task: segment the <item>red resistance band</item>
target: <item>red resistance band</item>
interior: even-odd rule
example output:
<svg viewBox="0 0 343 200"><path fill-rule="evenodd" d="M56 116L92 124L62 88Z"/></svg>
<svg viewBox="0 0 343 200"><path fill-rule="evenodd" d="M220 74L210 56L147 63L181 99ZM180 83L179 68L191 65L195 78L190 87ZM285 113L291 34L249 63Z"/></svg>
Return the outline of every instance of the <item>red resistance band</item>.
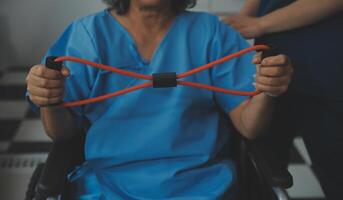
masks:
<svg viewBox="0 0 343 200"><path fill-rule="evenodd" d="M257 45L251 47L232 54L217 60L181 74L171 73L159 73L151 75L146 75L127 71L114 67L101 64L78 58L72 57L67 56L54 59L55 63L61 63L65 61L80 63L104 70L131 77L141 79L148 80L149 82L144 83L112 93L97 97L83 100L79 101L63 103L61 106L64 107L74 107L97 102L114 97L118 96L141 89L150 87L159 88L175 87L179 85L187 86L197 88L204 89L216 92L240 96L248 96L252 97L257 95L261 93L260 91L251 92L231 90L198 83L179 80L180 79L187 77L202 71L207 70L232 59L248 53L254 51L270 50L270 47L263 45Z"/></svg>

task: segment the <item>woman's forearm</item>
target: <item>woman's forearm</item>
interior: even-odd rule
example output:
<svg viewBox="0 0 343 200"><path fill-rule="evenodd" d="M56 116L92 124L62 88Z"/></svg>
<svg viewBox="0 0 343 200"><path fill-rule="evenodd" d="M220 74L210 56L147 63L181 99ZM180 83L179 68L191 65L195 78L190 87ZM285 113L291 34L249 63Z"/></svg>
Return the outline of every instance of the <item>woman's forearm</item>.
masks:
<svg viewBox="0 0 343 200"><path fill-rule="evenodd" d="M79 131L78 128L75 117L68 109L59 107L42 107L41 110L41 116L44 127L45 130L48 136L54 140L61 140L70 138Z"/></svg>
<svg viewBox="0 0 343 200"><path fill-rule="evenodd" d="M257 15L261 0L246 0L243 6L240 11L240 14L243 15L251 16L255 16Z"/></svg>
<svg viewBox="0 0 343 200"><path fill-rule="evenodd" d="M259 136L269 128L274 108L274 98L264 95L266 94L261 94L254 97L250 100L241 105L240 111L237 114L236 123L234 123L239 132L245 137L249 139L253 139Z"/></svg>
<svg viewBox="0 0 343 200"><path fill-rule="evenodd" d="M343 8L343 0L315 0L317 1L309 0L298 0L293 3L287 6L262 17L261 17L259 21L265 34L285 31L294 29L313 24L332 15L342 12Z"/></svg>

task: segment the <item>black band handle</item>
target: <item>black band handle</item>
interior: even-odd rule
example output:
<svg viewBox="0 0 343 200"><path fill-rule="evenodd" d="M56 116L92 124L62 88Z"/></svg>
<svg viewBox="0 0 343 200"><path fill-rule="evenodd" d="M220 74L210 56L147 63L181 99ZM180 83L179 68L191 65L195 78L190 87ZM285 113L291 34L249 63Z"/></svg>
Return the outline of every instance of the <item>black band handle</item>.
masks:
<svg viewBox="0 0 343 200"><path fill-rule="evenodd" d="M55 60L59 57L54 56L50 56L46 58L46 62L45 64L47 68L52 69L57 71L61 71L62 69L62 62L55 62Z"/></svg>
<svg viewBox="0 0 343 200"><path fill-rule="evenodd" d="M177 85L177 74L174 72L170 73L157 73L153 74L153 87L156 88L165 88L176 87Z"/></svg>
<svg viewBox="0 0 343 200"><path fill-rule="evenodd" d="M262 53L262 59L264 59L268 57L279 55L280 53L279 49L275 46L273 45L267 45L271 48L267 50L263 50Z"/></svg>

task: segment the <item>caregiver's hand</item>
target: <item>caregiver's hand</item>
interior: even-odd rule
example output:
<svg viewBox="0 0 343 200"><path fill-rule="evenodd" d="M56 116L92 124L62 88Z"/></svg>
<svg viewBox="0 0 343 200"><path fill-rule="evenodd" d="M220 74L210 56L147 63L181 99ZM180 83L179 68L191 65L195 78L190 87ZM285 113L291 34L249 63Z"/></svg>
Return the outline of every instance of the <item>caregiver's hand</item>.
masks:
<svg viewBox="0 0 343 200"><path fill-rule="evenodd" d="M61 71L52 70L43 65L37 65L32 67L26 79L27 83L27 88L31 101L35 104L41 107L56 104L63 102L64 92L64 84L65 78L69 76L70 74L69 70L64 66Z"/></svg>
<svg viewBox="0 0 343 200"><path fill-rule="evenodd" d="M254 57L253 61L257 66L257 71L255 79L256 81L255 86L258 91L261 91L268 96L275 97L279 96L287 91L292 78L293 68L290 60L287 56L283 55L274 56L263 59L260 53Z"/></svg>
<svg viewBox="0 0 343 200"><path fill-rule="evenodd" d="M244 37L248 39L251 39L259 37L265 34L265 30L261 18L256 17L252 17L244 15L234 15L223 19L224 23L225 23L231 26L237 30Z"/></svg>

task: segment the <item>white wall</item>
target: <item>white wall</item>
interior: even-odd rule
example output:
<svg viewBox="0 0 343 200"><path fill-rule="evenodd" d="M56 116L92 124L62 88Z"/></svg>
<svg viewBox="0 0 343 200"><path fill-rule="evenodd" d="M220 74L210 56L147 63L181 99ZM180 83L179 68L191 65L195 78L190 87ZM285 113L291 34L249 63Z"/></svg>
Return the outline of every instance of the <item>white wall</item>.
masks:
<svg viewBox="0 0 343 200"><path fill-rule="evenodd" d="M46 49L54 40L64 28L71 20L83 15L90 13L103 8L101 1L69 0L0 0L0 37L0 53L6 52L8 58L4 60L11 65L28 65L39 62Z"/></svg>
<svg viewBox="0 0 343 200"><path fill-rule="evenodd" d="M49 46L63 30L71 20L90 13L95 12L104 8L101 0L57 0L0 0L0 70L2 66L14 65L30 65L38 62L46 50ZM238 10L243 0L199 0L197 10L214 11L225 12L223 11L234 12Z"/></svg>
<svg viewBox="0 0 343 200"><path fill-rule="evenodd" d="M237 12L244 2L244 0L198 0L198 5L196 9L201 10L210 11L210 12L229 13L233 13Z"/></svg>

